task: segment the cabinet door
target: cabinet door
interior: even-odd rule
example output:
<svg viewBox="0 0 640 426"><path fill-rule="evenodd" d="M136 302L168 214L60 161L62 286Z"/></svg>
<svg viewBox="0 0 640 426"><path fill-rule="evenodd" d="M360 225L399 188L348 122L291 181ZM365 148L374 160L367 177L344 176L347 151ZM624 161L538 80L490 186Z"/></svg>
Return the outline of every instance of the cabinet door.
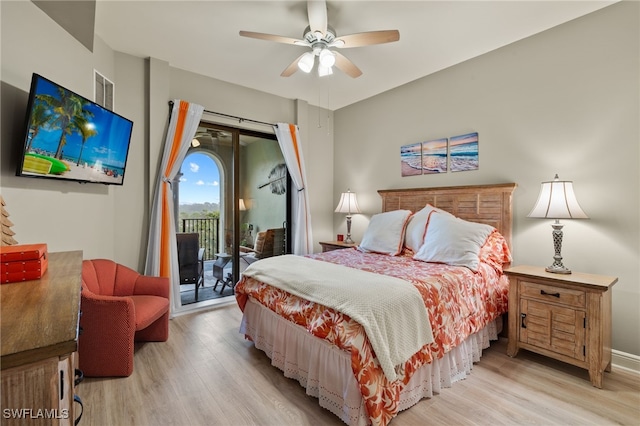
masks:
<svg viewBox="0 0 640 426"><path fill-rule="evenodd" d="M521 299L520 308L520 342L541 348L582 361L586 360L585 337L585 311L548 304L526 299Z"/></svg>
<svg viewBox="0 0 640 426"><path fill-rule="evenodd" d="M2 371L1 389L2 393L2 425L13 425L40 425L58 425L62 413L58 410L58 394L59 374L58 369L59 357L54 357L29 364L8 369Z"/></svg>

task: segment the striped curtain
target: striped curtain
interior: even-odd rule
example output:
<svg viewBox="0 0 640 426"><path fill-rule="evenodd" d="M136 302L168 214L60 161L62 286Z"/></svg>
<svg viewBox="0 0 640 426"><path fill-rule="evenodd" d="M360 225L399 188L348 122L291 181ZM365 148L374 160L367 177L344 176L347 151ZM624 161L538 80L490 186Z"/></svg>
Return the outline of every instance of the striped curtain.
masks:
<svg viewBox="0 0 640 426"><path fill-rule="evenodd" d="M292 238L293 253L297 255L305 255L313 252L313 243L311 227L311 221L306 178L306 171L298 128L295 124L277 123L274 127L275 132L289 172L296 189L297 189L292 196L293 211L292 212Z"/></svg>
<svg viewBox="0 0 640 426"><path fill-rule="evenodd" d="M196 133L204 108L198 105L179 100L174 100L160 167L156 183L151 213L148 245L145 270L145 274L157 276L170 277L172 291L171 306L172 313L180 306L179 283L179 273L174 212L174 199L172 187L173 180L179 172L191 142Z"/></svg>

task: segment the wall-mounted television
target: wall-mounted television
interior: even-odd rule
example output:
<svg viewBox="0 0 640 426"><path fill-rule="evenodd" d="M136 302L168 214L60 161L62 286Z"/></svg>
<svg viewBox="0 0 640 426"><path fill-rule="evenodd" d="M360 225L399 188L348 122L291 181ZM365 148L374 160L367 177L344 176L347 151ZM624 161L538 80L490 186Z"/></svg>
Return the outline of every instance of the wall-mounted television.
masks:
<svg viewBox="0 0 640 426"><path fill-rule="evenodd" d="M17 172L17 176L38 177L72 181L119 185L123 183L131 137L133 122L35 73L32 78L25 123L24 142Z"/></svg>

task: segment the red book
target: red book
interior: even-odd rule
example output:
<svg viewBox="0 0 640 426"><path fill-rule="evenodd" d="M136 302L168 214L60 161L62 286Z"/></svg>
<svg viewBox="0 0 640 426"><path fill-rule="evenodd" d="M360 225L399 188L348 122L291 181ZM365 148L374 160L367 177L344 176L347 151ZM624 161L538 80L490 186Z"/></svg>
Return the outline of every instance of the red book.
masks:
<svg viewBox="0 0 640 426"><path fill-rule="evenodd" d="M16 261L37 260L47 253L47 245L44 243L39 243L37 244L25 244L5 246L0 246L0 261L1 263Z"/></svg>

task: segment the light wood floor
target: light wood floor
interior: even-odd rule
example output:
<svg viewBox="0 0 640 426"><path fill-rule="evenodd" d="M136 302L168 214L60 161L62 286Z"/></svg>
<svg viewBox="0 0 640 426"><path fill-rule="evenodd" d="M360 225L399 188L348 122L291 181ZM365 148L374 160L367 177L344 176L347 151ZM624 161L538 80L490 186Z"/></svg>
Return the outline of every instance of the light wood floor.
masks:
<svg viewBox="0 0 640 426"><path fill-rule="evenodd" d="M343 425L339 419L319 406L316 399L308 397L297 382L284 378L261 351L257 350L238 333L241 313L235 304L205 312L177 317L171 321L169 342L163 343L147 343L137 346L133 376L126 378L100 379L87 377L76 390L86 406L81 424L85 426L144 425ZM430 399L425 399L393 420L392 426L423 425L477 425L481 424L502 425L527 424L550 425L640 425L640 375L614 368L611 373L605 373L604 389L592 388L586 371L521 350L516 359L506 356L506 341L500 340L487 349L469 377Z"/></svg>

